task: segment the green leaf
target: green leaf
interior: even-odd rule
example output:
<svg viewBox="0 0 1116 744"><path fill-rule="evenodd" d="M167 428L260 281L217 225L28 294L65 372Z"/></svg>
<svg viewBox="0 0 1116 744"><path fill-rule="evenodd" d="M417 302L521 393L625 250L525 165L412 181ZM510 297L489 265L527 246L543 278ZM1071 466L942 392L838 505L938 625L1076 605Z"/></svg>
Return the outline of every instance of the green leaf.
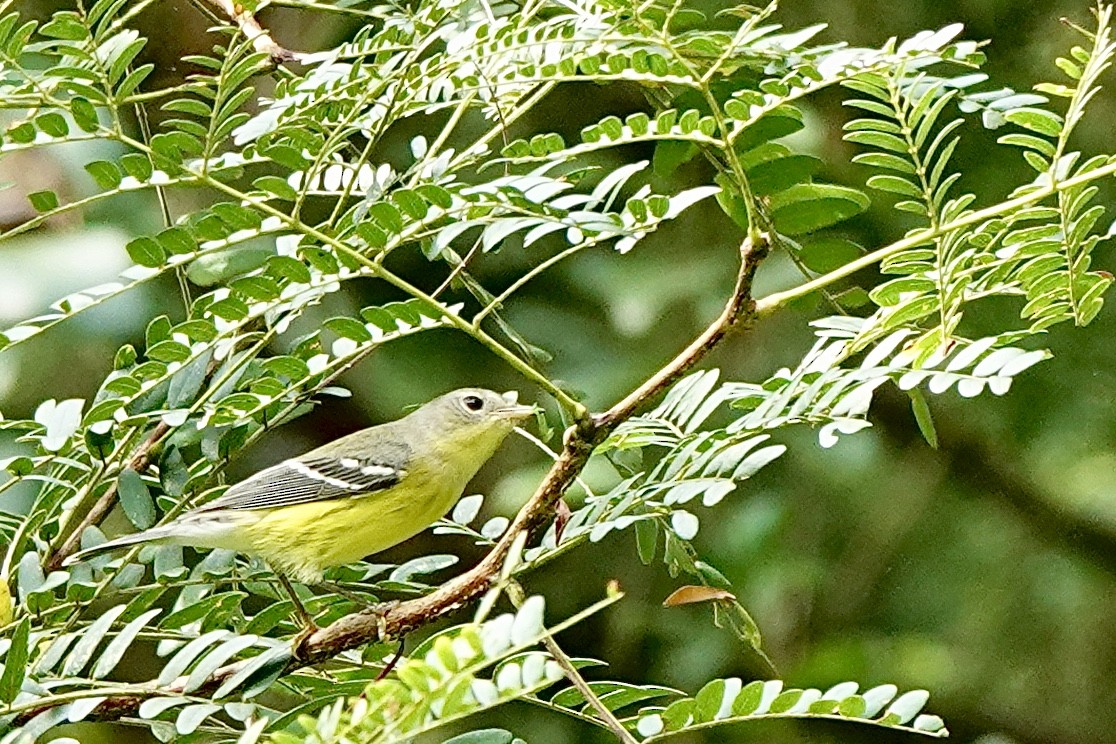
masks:
<svg viewBox="0 0 1116 744"><path fill-rule="evenodd" d="M694 158L699 152L697 145L692 142L684 141L667 140L656 143L652 160L652 167L656 176L666 179L672 177L677 169Z"/></svg>
<svg viewBox="0 0 1116 744"><path fill-rule="evenodd" d="M721 707L725 693L725 680L717 679L708 683L694 696L695 706L693 711L694 719L698 722L711 721L715 719Z"/></svg>
<svg viewBox="0 0 1116 744"><path fill-rule="evenodd" d="M637 551L641 562L645 565L651 565L656 555L658 539L658 528L654 521L648 519L644 519L636 522L635 527L637 543Z"/></svg>
<svg viewBox="0 0 1116 744"><path fill-rule="evenodd" d="M147 349L146 356L151 359L166 363L179 362L184 362L191 358L191 351L186 345L173 340L168 340L157 343Z"/></svg>
<svg viewBox="0 0 1116 744"><path fill-rule="evenodd" d="M371 334L365 326L361 323L352 318L346 317L337 317L326 320L324 326L338 335L361 343L364 343L372 340Z"/></svg>
<svg viewBox="0 0 1116 744"><path fill-rule="evenodd" d="M130 176L141 182L146 182L152 177L153 169L150 161L147 156L139 153L129 153L120 157L121 165L126 173Z"/></svg>
<svg viewBox="0 0 1116 744"><path fill-rule="evenodd" d="M70 110L76 124L85 132L93 132L97 130L99 126L99 118L95 106L87 99L80 97L75 97L70 102Z"/></svg>
<svg viewBox="0 0 1116 744"><path fill-rule="evenodd" d="M842 700L838 704L837 711L842 717L857 718L865 717L867 710L867 702L861 695L853 695Z"/></svg>
<svg viewBox="0 0 1116 744"><path fill-rule="evenodd" d="M57 196L52 190L43 190L30 193L26 196L33 206L40 213L48 212L59 207L59 201Z"/></svg>
<svg viewBox="0 0 1116 744"><path fill-rule="evenodd" d="M908 155L908 144L902 139L890 133L869 130L867 131L855 131L845 135L845 140L858 144L864 145L878 149L886 150L904 155Z"/></svg>
<svg viewBox="0 0 1116 744"><path fill-rule="evenodd" d="M117 99L129 97L139 85L154 71L155 67L151 62L140 66L131 71L117 87L116 93Z"/></svg>
<svg viewBox="0 0 1116 744"><path fill-rule="evenodd" d="M497 729L493 728L474 731L458 735L444 741L444 744L510 744L515 736L512 733L502 729Z"/></svg>
<svg viewBox="0 0 1116 744"><path fill-rule="evenodd" d="M279 647L264 652L244 663L233 676L224 681L214 694L214 699L219 699L244 686L242 697L247 698L259 693L270 687L272 682L284 672L291 658L290 651L287 647Z"/></svg>
<svg viewBox="0 0 1116 744"><path fill-rule="evenodd" d="M65 118L60 114L56 112L48 112L35 118L35 124L40 130L51 137L61 138L69 135L69 127Z"/></svg>
<svg viewBox="0 0 1116 744"><path fill-rule="evenodd" d="M781 233L792 235L809 233L838 223L865 211L870 203L868 197L855 189L829 184L799 184L772 197L771 202L772 217L776 227Z"/></svg>
<svg viewBox="0 0 1116 744"><path fill-rule="evenodd" d="M70 41L79 41L88 38L88 31L77 14L71 11L63 11L55 14L51 20L39 29L39 33L46 37Z"/></svg>
<svg viewBox="0 0 1116 744"><path fill-rule="evenodd" d="M931 448L938 449L938 440L931 412L925 396L918 387L909 390L908 394L911 399L912 410L917 424L922 435Z"/></svg>
<svg viewBox="0 0 1116 744"><path fill-rule="evenodd" d="M127 607L123 604L119 604L99 614L95 620L86 628L82 632L78 641L68 655L64 663L60 674L64 677L73 677L81 674L92 659L96 649L108 632L112 624Z"/></svg>
<svg viewBox="0 0 1116 744"><path fill-rule="evenodd" d="M368 216L391 234L400 234L404 228L403 216L398 207L388 202L381 201L373 204L368 208Z"/></svg>
<svg viewBox="0 0 1116 744"><path fill-rule="evenodd" d="M167 446L160 461L160 479L165 493L173 497L181 496L184 491L185 485L189 478L189 473L178 447L174 446Z"/></svg>
<svg viewBox="0 0 1116 744"><path fill-rule="evenodd" d="M289 257L276 257L270 248L261 246L257 247L243 246L223 251L202 255L188 266L187 275L190 281L205 287L216 285L252 271L275 259L283 259L300 268L299 276L306 275L306 282L309 282L309 271L301 262ZM285 262L283 266L291 266Z"/></svg>
<svg viewBox="0 0 1116 744"><path fill-rule="evenodd" d="M184 254L196 252L199 246L189 231L181 227L170 227L160 232L156 237L161 246L170 254ZM145 166L150 174L150 164L146 157L141 158L144 168ZM140 161L136 161L138 168Z"/></svg>
<svg viewBox="0 0 1116 744"><path fill-rule="evenodd" d="M748 126L737 138L734 144L735 148L741 152L752 149L761 143L787 136L803 129L805 125L800 111L790 105L783 105L765 114L757 121Z"/></svg>
<svg viewBox="0 0 1116 744"><path fill-rule="evenodd" d="M908 197L921 198L923 193L915 184L905 178L892 175L876 175L871 177L866 181L869 187Z"/></svg>
<svg viewBox="0 0 1116 744"><path fill-rule="evenodd" d="M108 190L116 188L120 183L123 177L120 171L115 164L107 161L94 161L85 165L85 169L92 177L97 185L104 190Z"/></svg>
<svg viewBox="0 0 1116 744"><path fill-rule="evenodd" d="M296 259L289 256L272 256L267 262L269 273L279 277L290 279L295 282L307 284L311 282L311 275L309 269L301 262Z"/></svg>
<svg viewBox="0 0 1116 744"><path fill-rule="evenodd" d="M807 182L821 166L822 160L811 155L801 154L793 154L759 163L747 169L748 183L754 193L761 196L769 196L799 183Z"/></svg>
<svg viewBox="0 0 1116 744"><path fill-rule="evenodd" d="M161 267L167 258L165 250L157 241L150 237L142 236L131 241L125 246L129 256L137 265L153 268Z"/></svg>
<svg viewBox="0 0 1116 744"><path fill-rule="evenodd" d="M25 616L16 627L11 637L9 647L3 659L4 665L3 672L0 676L0 701L10 703L19 692L22 684L29 655L30 618Z"/></svg>
<svg viewBox="0 0 1116 744"><path fill-rule="evenodd" d="M183 736L194 733L197 729L208 717L222 709L220 705L209 703L202 703L187 706L180 711L176 719L175 728L178 734Z"/></svg>
<svg viewBox="0 0 1116 744"><path fill-rule="evenodd" d="M802 243L798 255L803 264L810 270L819 273L827 273L835 270L860 257L864 252L862 247L848 239L832 236L811 236Z"/></svg>
<svg viewBox="0 0 1116 744"><path fill-rule="evenodd" d="M764 692L764 682L757 680L751 682L744 686L733 702L732 713L735 716L746 716L750 715L758 709Z"/></svg>
<svg viewBox="0 0 1116 744"><path fill-rule="evenodd" d="M102 679L110 674L115 668L139 633L146 627L147 623L159 614L163 610L156 608L144 612L130 621L113 639L101 654L91 672L91 677L95 679Z"/></svg>
<svg viewBox="0 0 1116 744"><path fill-rule="evenodd" d="M253 635L241 635L232 638L222 643L216 648L206 654L195 666L182 689L184 693L190 693L199 689L210 677L216 670L238 654L256 643L258 639Z"/></svg>
<svg viewBox="0 0 1116 744"><path fill-rule="evenodd" d="M273 195L281 199L291 201L295 200L298 196L297 190L290 186L286 179L275 176L264 176L256 179L253 183L254 187Z"/></svg>
<svg viewBox="0 0 1116 744"><path fill-rule="evenodd" d="M131 468L127 468L121 472L118 483L118 493L121 505L127 517L137 529L142 530L148 529L155 524L156 518L155 504L147 486L140 475Z"/></svg>
<svg viewBox="0 0 1116 744"><path fill-rule="evenodd" d="M723 211L743 230L747 230L749 225L747 203L732 185L730 179L718 175L717 179L722 188L715 195L716 201Z"/></svg>
<svg viewBox="0 0 1116 744"><path fill-rule="evenodd" d="M1004 113L1004 118L1008 121L1031 131L1051 137L1057 137L1061 132L1065 121L1058 115L1043 109L1031 108L1021 108Z"/></svg>

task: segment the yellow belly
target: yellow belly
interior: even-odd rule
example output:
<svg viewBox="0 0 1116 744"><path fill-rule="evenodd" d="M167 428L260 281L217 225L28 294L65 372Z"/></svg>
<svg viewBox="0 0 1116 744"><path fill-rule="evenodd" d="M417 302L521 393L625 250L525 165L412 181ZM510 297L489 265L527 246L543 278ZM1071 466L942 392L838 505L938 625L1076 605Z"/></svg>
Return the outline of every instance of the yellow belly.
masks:
<svg viewBox="0 0 1116 744"><path fill-rule="evenodd" d="M318 583L325 568L355 561L393 546L417 534L449 511L465 485L454 483L434 494L426 483L415 482L408 478L404 484L365 496L341 499L284 507L261 513L259 520L245 527L243 533L247 544L239 547L240 551L257 555L282 572L303 583Z"/></svg>

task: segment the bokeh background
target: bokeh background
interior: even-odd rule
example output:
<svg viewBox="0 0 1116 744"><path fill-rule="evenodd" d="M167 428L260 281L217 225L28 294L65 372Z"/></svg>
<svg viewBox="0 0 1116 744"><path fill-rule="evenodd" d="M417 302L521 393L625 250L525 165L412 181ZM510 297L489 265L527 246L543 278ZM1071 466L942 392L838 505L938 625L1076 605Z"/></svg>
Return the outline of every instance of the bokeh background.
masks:
<svg viewBox="0 0 1116 744"><path fill-rule="evenodd" d="M848 679L931 690L931 711L945 717L955 741L988 744L1100 744L1116 741L1116 349L1116 311L1109 307L1086 330L1057 326L1047 339L1055 358L1025 373L1005 398L931 399L941 447L932 450L918 433L904 396L885 390L873 410L874 427L823 451L810 430L781 432L791 451L703 517L698 549L729 578L763 630L766 648L784 679L797 686L825 686ZM718 310L733 280L737 229L714 208L679 222L623 257L607 250L581 255L533 283L509 307L507 316L529 339L555 355L549 370L602 409L682 347ZM605 542L568 555L529 580L529 589L546 593L554 619L598 599L607 580L619 579L628 599L562 637L569 652L609 660L605 676L677 686L692 692L711 677L750 674L748 654L702 607L663 609L660 602L677 586L661 565L640 566L631 533L615 533ZM1052 61L1080 40L1058 21L1063 15L1089 26L1090 3L992 0L886 3L863 0L798 0L781 9L776 19L791 28L826 21L826 39L868 46L953 22L964 22L968 39L990 39L988 71L994 84L1022 90L1058 75ZM345 377L352 399L324 402L316 412L266 438L237 463L236 476L373 422L456 386L480 384L538 395L482 349L448 330L389 344ZM136 193L0 243L0 320L7 324L40 312L62 294L109 279L126 266L125 241L162 226L154 197ZM42 399L91 396L120 344L141 341L144 322L159 312L183 313L177 285L169 281L119 299L0 357L0 409L6 417L28 417ZM16 226L33 214L24 194L46 188L77 198L91 188L82 163L114 154L110 145L90 145L39 151L0 159L0 180L16 184L0 194L0 224ZM807 322L824 310L811 300L729 340L709 362L729 378L758 380L797 360L811 342ZM186 0L156 2L137 19L158 70L151 84L170 84L191 70L178 59L212 48L211 20ZM965 142L955 158L965 187L990 204L1032 176L1015 149L992 147L995 136L975 121L964 127ZM857 186L866 176L839 135L850 114L834 93L805 103L808 127L793 144L824 159L822 178ZM532 126L559 130L571 140L582 126L606 113L627 113L645 106L638 88L617 86L560 90L540 108ZM488 495L488 514L512 514L545 466L531 445L514 441L473 485ZM754 725L719 730L704 741L899 741L907 737L850 725ZM270 8L261 17L282 44L302 51L326 48L353 30L333 16ZM601 740L597 733L532 708L514 708L492 717L535 744ZM912 226L879 199L871 211L839 233L874 248ZM1078 134L1076 145L1089 154L1113 148L1116 98L1106 89ZM498 289L540 256L511 246L477 265L478 278ZM391 553L393 560L424 552L461 552L468 563L479 554L463 540L426 534ZM330 298L321 318L396 297L370 282ZM759 277L760 295L795 281L789 264L775 256ZM697 161L655 185L675 190L711 177ZM1017 305L988 306L972 334L1012 321ZM411 277L432 288L442 277L417 254L402 259ZM178 215L210 198L203 192L172 193L171 210ZM26 0L15 7L41 18L68 2ZM121 729L83 732L83 740L124 741ZM1095 259L1100 268L1116 269L1111 244L1101 244ZM867 287L876 279L869 271L856 279Z"/></svg>

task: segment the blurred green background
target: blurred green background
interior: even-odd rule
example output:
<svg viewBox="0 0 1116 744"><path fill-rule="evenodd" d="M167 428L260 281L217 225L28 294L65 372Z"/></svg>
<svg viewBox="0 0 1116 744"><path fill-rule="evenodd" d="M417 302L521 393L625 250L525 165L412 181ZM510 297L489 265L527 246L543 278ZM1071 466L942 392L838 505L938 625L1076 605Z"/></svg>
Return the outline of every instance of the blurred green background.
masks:
<svg viewBox="0 0 1116 744"><path fill-rule="evenodd" d="M875 405L872 428L823 451L810 430L780 432L791 451L713 510L702 510L701 553L727 575L763 630L767 652L789 684L822 687L847 679L931 690L930 711L945 717L956 742L1085 744L1116 741L1116 396L1115 313L1110 307L1086 330L1057 326L1047 339L1056 356L1021 377L1007 397L959 401L951 395L931 400L942 446L935 452L920 438L904 396L886 390ZM717 311L732 284L738 231L710 204L622 257L607 250L581 255L529 285L506 315L532 342L554 353L551 375L584 391L592 408L603 408L680 349ZM628 599L562 637L568 651L610 661L602 676L696 689L710 677L748 674L745 650L701 608L661 608L676 583L659 564L646 569L636 560L633 533L614 533L605 542L567 556L529 580L529 589L547 594L552 619L564 616L600 597L608 579L619 579ZM825 40L872 45L952 22L964 22L968 39L987 39L991 83L1023 90L1056 76L1053 59L1079 40L1057 20L1064 15L1089 26L1089 3L971 0L955 3L798 0L781 9L776 19L789 27L829 22ZM268 437L238 462L234 477L369 423L396 416L404 407L459 385L479 384L537 394L469 340L445 330L390 344L346 376L350 401L327 400L315 413ZM108 280L126 265L126 239L162 226L152 195L125 196L0 245L0 319L7 324L40 312L67 292ZM6 417L27 417L44 398L90 397L120 344L141 341L145 321L159 312L183 313L176 283L168 281L120 299L0 357L0 408ZM812 300L729 340L709 362L730 378L758 380L797 360L811 342L807 321L827 312ZM0 193L0 223L9 228L30 216L25 193L51 187L73 199L91 187L81 164L113 153L101 146L38 151L0 159L0 179L17 185ZM205 32L210 21L187 0L156 2L136 23L152 40L145 55L159 66L151 84L170 84L189 71L179 57L208 50L217 37ZM971 122L954 162L985 205L1032 177L1016 149L991 147L996 135ZM806 102L808 127L793 143L825 159L824 178L857 186L866 176L839 135L849 113L834 94ZM569 142L583 125L608 112L622 114L645 105L637 88L562 89L541 107L532 126L564 132ZM473 486L489 495L487 512L512 514L545 466L532 447L520 441L507 446ZM899 741L905 737L848 725L758 725L718 731L706 741ZM352 31L334 18L274 8L261 16L282 44L301 50L326 48ZM533 743L601 740L597 733L533 709L515 708L493 717ZM881 201L843 233L874 248L899 237L912 223ZM1112 147L1116 99L1105 89L1079 133L1076 145L1090 154ZM499 290L541 255L512 246L478 264L478 278ZM384 288L368 282L332 297L321 318L393 298ZM391 553L394 560L422 552L463 552L468 563L478 552L460 540L426 534ZM775 256L760 275L759 295L789 285L796 277L785 261ZM1019 307L996 305L967 331L974 335L1014 319ZM403 260L411 277L432 288L442 277L415 254ZM711 178L697 161L657 188L676 189ZM209 198L203 192L172 193L171 210L178 215ZM41 17L69 3L28 0L23 12ZM1102 244L1095 259L1101 268L1116 268L1109 244Z"/></svg>

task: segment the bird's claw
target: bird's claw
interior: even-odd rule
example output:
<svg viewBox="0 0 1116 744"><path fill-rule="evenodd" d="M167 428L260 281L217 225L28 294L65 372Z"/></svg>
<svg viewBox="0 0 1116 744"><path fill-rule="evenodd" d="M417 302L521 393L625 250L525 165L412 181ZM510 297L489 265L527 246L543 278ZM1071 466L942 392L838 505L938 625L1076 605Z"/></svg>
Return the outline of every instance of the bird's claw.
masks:
<svg viewBox="0 0 1116 744"><path fill-rule="evenodd" d="M377 623L377 628L379 639L384 640L388 638L387 625L387 615L401 603L396 600L391 600L368 606L363 612L375 616Z"/></svg>
<svg viewBox="0 0 1116 744"><path fill-rule="evenodd" d="M321 628L311 621L303 624L300 630L292 640L292 654L296 660L307 661L308 657L303 648L306 641Z"/></svg>

